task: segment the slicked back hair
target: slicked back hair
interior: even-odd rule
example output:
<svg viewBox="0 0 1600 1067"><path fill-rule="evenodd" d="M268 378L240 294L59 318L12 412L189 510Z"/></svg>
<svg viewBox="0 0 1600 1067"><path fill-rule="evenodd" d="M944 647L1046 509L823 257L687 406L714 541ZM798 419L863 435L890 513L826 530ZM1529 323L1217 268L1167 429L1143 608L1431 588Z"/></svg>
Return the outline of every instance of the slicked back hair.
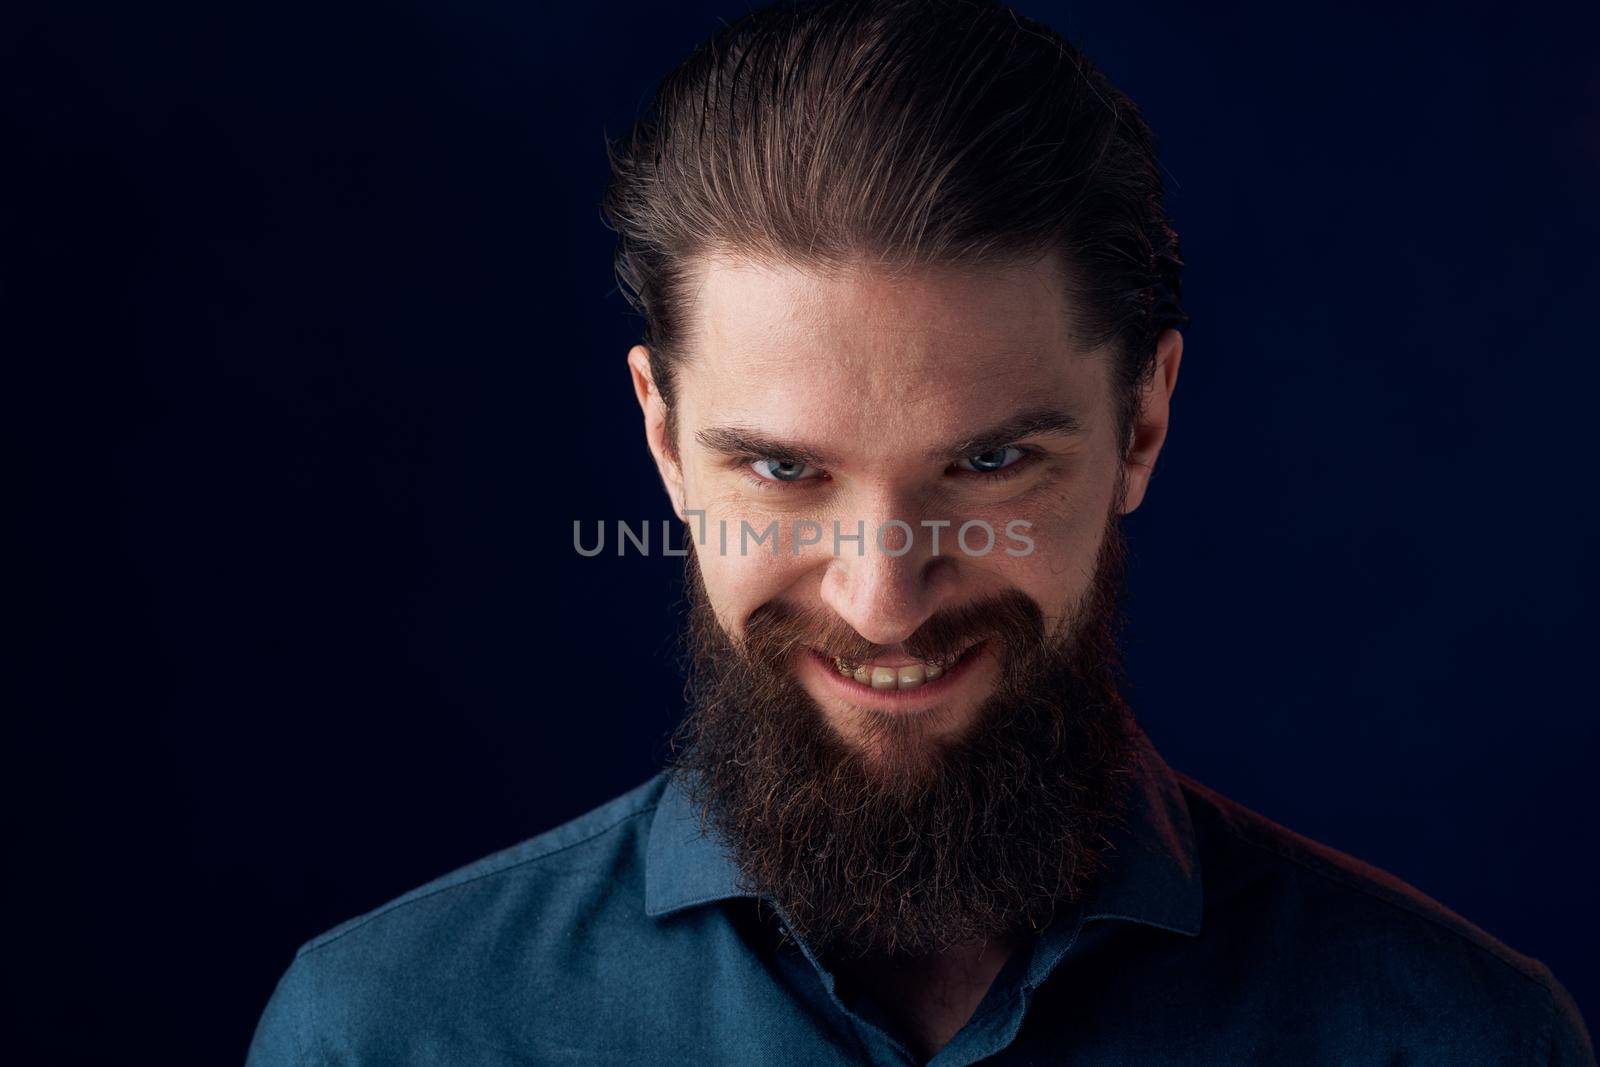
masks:
<svg viewBox="0 0 1600 1067"><path fill-rule="evenodd" d="M613 173L602 208L619 239L614 264L621 288L643 317L653 376L668 408L669 444L675 444L675 366L688 357L686 284L696 256L724 252L824 271L853 264L986 266L1035 260L1054 253L1069 293L1069 322L1075 344L1112 353L1120 432L1125 439L1161 331L1183 322L1178 239L1168 220L1152 134L1134 104L1064 38L1002 5L982 0L824 0L760 8L716 33L662 81L650 107L627 136L609 146Z"/></svg>

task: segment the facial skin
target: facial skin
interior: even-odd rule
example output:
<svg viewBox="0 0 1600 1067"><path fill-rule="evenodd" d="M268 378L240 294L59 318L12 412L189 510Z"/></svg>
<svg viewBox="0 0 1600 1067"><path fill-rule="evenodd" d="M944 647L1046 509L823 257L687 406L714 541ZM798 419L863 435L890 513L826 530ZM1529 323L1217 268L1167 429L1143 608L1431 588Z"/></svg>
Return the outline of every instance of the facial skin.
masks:
<svg viewBox="0 0 1600 1067"><path fill-rule="evenodd" d="M824 274L781 263L716 255L700 260L685 359L677 369L675 442L642 346L627 357L651 450L680 519L701 509L709 538L697 554L707 596L721 627L736 640L753 612L772 601L837 619L876 648L867 665L897 669L917 662L902 645L934 613L1017 589L1033 599L1052 629L1080 602L1091 581L1108 514L1137 509L1164 440L1183 339L1166 330L1127 440L1118 440L1108 353L1082 350L1068 333L1067 296L1051 260L978 270L938 267L894 272L867 264ZM997 664L980 649L946 677L918 689L877 691L840 675L830 659L799 653L790 667L842 740L865 747L881 736L870 724L889 715L935 739L960 737L997 684ZM957 528L971 519L986 521L998 538L986 556L966 554L954 542ZM878 549L872 531L894 518L915 530L911 551L896 557ZM775 555L766 544L738 550L741 520L760 532L776 519L783 538ZM790 534L798 519L822 524L822 542L794 551ZM1025 555L1008 554L1007 525L1020 521L1034 547ZM849 535L865 523L864 551L848 540L834 553L833 522ZM948 520L937 556L924 520ZM890 529L884 547L899 552L904 532ZM731 532L726 553L716 547L721 523ZM977 531L968 543L979 550L986 539Z"/></svg>

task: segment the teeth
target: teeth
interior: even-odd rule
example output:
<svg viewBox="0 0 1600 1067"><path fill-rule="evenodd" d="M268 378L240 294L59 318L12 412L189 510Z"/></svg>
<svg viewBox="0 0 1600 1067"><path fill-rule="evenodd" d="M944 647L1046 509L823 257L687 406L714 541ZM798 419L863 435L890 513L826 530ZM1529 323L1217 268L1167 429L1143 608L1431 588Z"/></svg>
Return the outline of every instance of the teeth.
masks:
<svg viewBox="0 0 1600 1067"><path fill-rule="evenodd" d="M855 667L836 657L834 664L841 676L852 678L856 682L880 690L900 690L913 689L942 676L946 669L934 663L915 663L896 668L864 665Z"/></svg>

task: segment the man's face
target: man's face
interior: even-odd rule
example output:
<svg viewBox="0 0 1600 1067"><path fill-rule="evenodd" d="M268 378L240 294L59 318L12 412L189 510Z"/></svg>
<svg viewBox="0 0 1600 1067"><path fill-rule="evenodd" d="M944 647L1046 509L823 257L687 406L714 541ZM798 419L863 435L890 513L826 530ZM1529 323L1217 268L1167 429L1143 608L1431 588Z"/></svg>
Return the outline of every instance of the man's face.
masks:
<svg viewBox="0 0 1600 1067"><path fill-rule="evenodd" d="M1118 690L1114 629L1122 556L1116 515L1137 506L1162 439L1180 342L1168 333L1127 442L1119 441L1108 357L1072 345L1059 278L1043 263L984 271L928 270L897 274L866 268L820 276L779 264L710 259L701 264L677 387L675 441L642 348L629 353L651 446L679 514L705 531L689 562L690 704L676 764L733 852L746 885L778 905L792 928L823 953L922 955L1037 928L1081 893L1097 866L1103 827L1116 811L1130 751L1128 717ZM777 545L742 543L776 523ZM834 527L865 540L834 542Z"/></svg>
<svg viewBox="0 0 1600 1067"><path fill-rule="evenodd" d="M866 266L821 275L781 263L714 257L699 261L683 361L677 370L676 441L667 441L665 416L641 347L629 354L653 450L678 513L706 534L696 553L708 601L723 630L738 640L754 613L771 604L806 615L843 639L795 649L786 666L841 739L862 749L883 736L872 726L892 717L898 736L950 741L963 736L997 685L1000 666L992 648L979 643L953 661L919 662L914 634L934 615L1017 592L1034 601L1051 633L1073 612L1090 586L1110 515L1137 507L1165 430L1166 402L1178 364L1177 334L1163 337L1159 366L1129 440L1119 440L1110 356L1076 346L1068 332L1068 299L1051 261L988 269L924 268L897 273ZM751 540L776 522L778 544Z"/></svg>

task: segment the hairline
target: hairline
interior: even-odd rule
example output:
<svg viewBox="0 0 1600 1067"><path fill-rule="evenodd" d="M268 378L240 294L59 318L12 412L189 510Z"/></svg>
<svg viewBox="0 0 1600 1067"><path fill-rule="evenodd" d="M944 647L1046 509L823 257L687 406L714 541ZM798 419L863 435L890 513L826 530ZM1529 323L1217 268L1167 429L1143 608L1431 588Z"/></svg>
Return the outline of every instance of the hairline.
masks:
<svg viewBox="0 0 1600 1067"><path fill-rule="evenodd" d="M1115 361L1120 355L1116 335L1091 345L1082 337L1073 306L1079 275L1057 243L1032 248L995 242L972 254L923 258L868 251L841 253L824 250L805 251L781 248L773 241L718 239L672 257L671 280L674 289L690 278L699 278L697 286L673 293L681 327L675 351L649 343L650 365L659 390L665 376L669 387L663 392L668 446L675 456L678 451L676 373L700 342L697 330L700 291L713 268L791 268L811 277L830 280L875 274L904 279L922 272L976 274L988 269L1045 267L1061 289L1054 295L1065 303L1066 341L1076 354ZM1127 420L1125 398L1117 396L1118 384L1112 381L1114 414L1119 423Z"/></svg>

